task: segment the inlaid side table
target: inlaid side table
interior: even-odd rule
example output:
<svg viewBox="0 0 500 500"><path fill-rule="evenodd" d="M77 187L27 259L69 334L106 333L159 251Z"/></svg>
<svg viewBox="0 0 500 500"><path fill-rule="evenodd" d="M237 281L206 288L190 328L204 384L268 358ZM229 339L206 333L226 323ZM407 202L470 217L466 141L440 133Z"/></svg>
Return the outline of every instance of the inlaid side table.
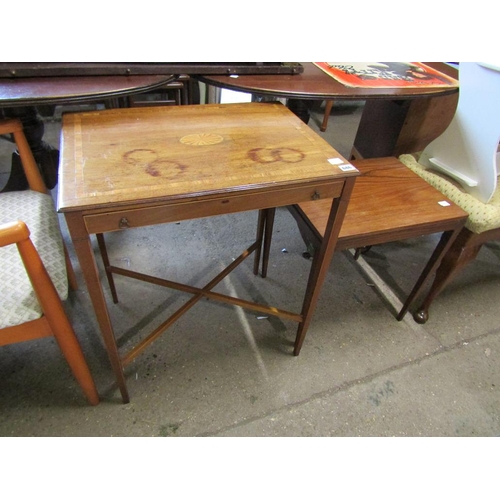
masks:
<svg viewBox="0 0 500 500"><path fill-rule="evenodd" d="M337 238L358 171L325 141L279 102L237 104L139 108L131 108L68 114L63 117L58 210L64 214L123 401L128 403L129 397L123 368L187 310L202 298L213 299L296 321L298 325L295 354L299 351L312 318L318 297L335 248ZM104 233L158 224L245 211L259 211L256 241L222 272L202 289L157 277L149 276L111 265L104 246ZM267 209L326 198L332 201L323 241L312 266L301 311L296 313L213 292L212 288L247 257L255 252L254 273L258 271L261 250L266 229ZM97 235L114 298L113 274L119 274L194 294L190 300L128 353L119 353L90 238Z"/></svg>

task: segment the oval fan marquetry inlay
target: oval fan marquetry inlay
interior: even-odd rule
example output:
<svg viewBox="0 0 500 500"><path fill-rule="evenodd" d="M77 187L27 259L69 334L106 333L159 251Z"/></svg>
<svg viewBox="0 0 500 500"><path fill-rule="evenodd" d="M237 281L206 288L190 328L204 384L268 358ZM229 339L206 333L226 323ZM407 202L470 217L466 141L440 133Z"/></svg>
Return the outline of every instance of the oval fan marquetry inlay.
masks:
<svg viewBox="0 0 500 500"><path fill-rule="evenodd" d="M192 134L184 136L180 139L180 142L187 145L199 146L212 145L217 144L223 141L225 139L221 135L212 133L202 133L200 134Z"/></svg>

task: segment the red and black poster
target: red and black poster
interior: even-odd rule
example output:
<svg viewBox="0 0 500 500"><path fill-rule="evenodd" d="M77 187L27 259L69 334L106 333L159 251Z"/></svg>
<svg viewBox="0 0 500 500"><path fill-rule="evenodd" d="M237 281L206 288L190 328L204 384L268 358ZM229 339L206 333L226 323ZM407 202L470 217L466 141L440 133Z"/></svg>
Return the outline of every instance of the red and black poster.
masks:
<svg viewBox="0 0 500 500"><path fill-rule="evenodd" d="M420 62L314 62L316 66L346 86L365 88L380 88L403 87L411 88L422 87L458 87L458 81Z"/></svg>

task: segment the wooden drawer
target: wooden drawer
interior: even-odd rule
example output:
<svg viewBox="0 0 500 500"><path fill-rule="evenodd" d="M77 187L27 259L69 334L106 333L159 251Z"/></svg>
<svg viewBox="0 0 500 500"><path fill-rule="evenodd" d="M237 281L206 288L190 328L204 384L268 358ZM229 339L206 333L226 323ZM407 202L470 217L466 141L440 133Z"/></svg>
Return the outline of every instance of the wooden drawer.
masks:
<svg viewBox="0 0 500 500"><path fill-rule="evenodd" d="M97 214L89 214L84 217L88 233L102 233L124 229L178 221L245 211L290 205L304 201L339 197L344 185L344 180L335 180L328 183L314 183L293 187L270 189L266 191L261 191L240 193L234 192L216 196L209 199L205 198L176 203L160 204L153 206L118 209Z"/></svg>

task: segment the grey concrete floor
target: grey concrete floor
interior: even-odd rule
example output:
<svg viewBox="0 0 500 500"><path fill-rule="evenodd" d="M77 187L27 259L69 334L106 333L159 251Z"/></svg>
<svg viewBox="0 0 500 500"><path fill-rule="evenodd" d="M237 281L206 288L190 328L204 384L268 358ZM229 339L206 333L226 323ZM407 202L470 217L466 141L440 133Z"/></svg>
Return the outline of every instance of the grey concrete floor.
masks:
<svg viewBox="0 0 500 500"><path fill-rule="evenodd" d="M349 252L336 254L300 356L291 355L297 324L202 300L128 366L125 372L132 402L122 403L62 216L61 222L81 288L71 294L66 306L96 381L102 401L97 407L88 406L54 342L49 339L5 347L0 351L0 436L157 436L170 437L211 436L351 437L420 436L498 436L500 432L500 327L498 321L498 299L500 295L500 250L497 244L485 245L476 260L435 300L428 323L420 326L409 315L399 323L395 318L395 309L411 288L437 240L435 236L375 247L357 263ZM205 283L250 244L255 233L256 213L246 213L108 234L107 243L113 263L197 285ZM246 262L218 286L216 290L294 310L300 307L311 262L302 256L305 248L295 224L286 209L278 209L268 278L254 277L250 260ZM185 300L187 295L116 277L120 302L109 306L120 349L126 351ZM319 134L348 157L363 104L335 107L326 132ZM57 117L46 121L46 137L57 145L60 123ZM322 117L322 109L317 109L309 125L317 131Z"/></svg>

